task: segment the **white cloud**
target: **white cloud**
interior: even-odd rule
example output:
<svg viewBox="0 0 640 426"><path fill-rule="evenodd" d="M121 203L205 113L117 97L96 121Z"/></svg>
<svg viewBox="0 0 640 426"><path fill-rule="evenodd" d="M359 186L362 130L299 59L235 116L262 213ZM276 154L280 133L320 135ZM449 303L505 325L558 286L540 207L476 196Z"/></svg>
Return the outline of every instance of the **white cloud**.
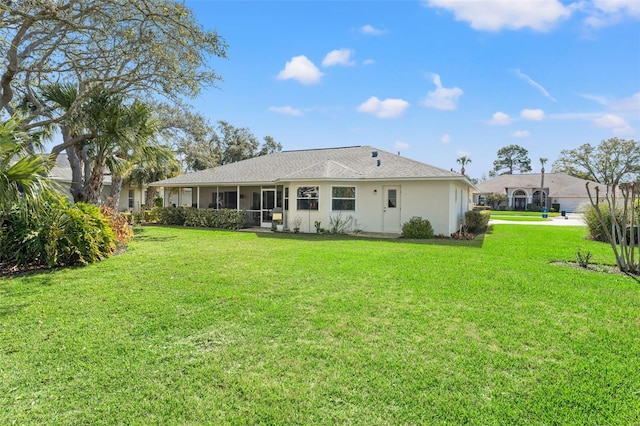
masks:
<svg viewBox="0 0 640 426"><path fill-rule="evenodd" d="M526 130L518 130L511 133L510 136L516 138L525 138L530 136L530 132Z"/></svg>
<svg viewBox="0 0 640 426"><path fill-rule="evenodd" d="M640 92L635 94L628 98L621 99L612 101L610 104L611 109L615 111L623 111L636 112L640 111Z"/></svg>
<svg viewBox="0 0 640 426"><path fill-rule="evenodd" d="M583 10L589 15L585 20L586 25L594 28L598 28L616 23L626 18L640 19L640 2L637 0L594 0L590 3L582 2L581 5Z"/></svg>
<svg viewBox="0 0 640 426"><path fill-rule="evenodd" d="M623 118L613 114L606 114L594 120L595 125L599 127L611 128L616 127L621 127L629 125Z"/></svg>
<svg viewBox="0 0 640 426"><path fill-rule="evenodd" d="M586 99L594 101L608 108L613 111L620 112L636 112L640 111L640 92L634 94L627 98L611 100L603 96L586 94L579 95Z"/></svg>
<svg viewBox="0 0 640 426"><path fill-rule="evenodd" d="M521 118L532 121L542 121L544 118L544 111L540 109L523 109L520 114Z"/></svg>
<svg viewBox="0 0 640 426"><path fill-rule="evenodd" d="M277 78L282 80L293 79L307 85L319 83L323 74L319 70L306 56L301 55L292 58L290 61L286 62L285 68L279 73Z"/></svg>
<svg viewBox="0 0 640 426"><path fill-rule="evenodd" d="M355 65L355 62L351 60L351 55L354 53L352 49L343 48L341 49L333 50L326 55L322 62L322 67L327 67L336 65L351 66Z"/></svg>
<svg viewBox="0 0 640 426"><path fill-rule="evenodd" d="M405 150L410 148L410 145L407 143L399 140L394 143L394 147L396 151L401 152L399 151Z"/></svg>
<svg viewBox="0 0 640 426"><path fill-rule="evenodd" d="M619 116L612 114L606 114L594 120L594 124L598 127L607 128L611 128L614 134L623 135L629 135L635 133L635 129L629 125L625 119Z"/></svg>
<svg viewBox="0 0 640 426"><path fill-rule="evenodd" d="M373 96L359 106L358 105L357 111L371 114L379 118L396 118L402 115L409 106L408 102L402 99L386 99L383 101Z"/></svg>
<svg viewBox="0 0 640 426"><path fill-rule="evenodd" d="M542 32L549 31L560 21L569 17L575 7L574 5L564 6L560 0L485 0L481 1L469 0L465 1L455 0L427 0L422 3L429 7L446 9L453 12L457 20L468 22L474 30L499 31L504 29L515 30L527 28Z"/></svg>
<svg viewBox="0 0 640 426"><path fill-rule="evenodd" d="M464 94L463 90L457 87L451 88L446 88L442 86L441 80L439 74L432 74L433 82L437 89L429 92L427 98L422 103L422 105L442 110L456 110L458 99Z"/></svg>
<svg viewBox="0 0 640 426"><path fill-rule="evenodd" d="M518 69L513 70L517 76L522 79L526 81L527 83L536 88L546 97L555 102L557 102L555 98L553 98L545 88L541 85L532 79L527 75L523 73Z"/></svg>
<svg viewBox="0 0 640 426"><path fill-rule="evenodd" d="M367 24L359 28L359 30L362 34L376 36L382 35L386 33L386 32L387 31L374 28L372 25Z"/></svg>
<svg viewBox="0 0 640 426"><path fill-rule="evenodd" d="M446 144L450 143L451 141L451 136L449 134L445 134L440 138L441 143Z"/></svg>
<svg viewBox="0 0 640 426"><path fill-rule="evenodd" d="M489 122L489 124L494 125L507 125L511 124L511 119L509 115L499 111L493 114L492 118Z"/></svg>
<svg viewBox="0 0 640 426"><path fill-rule="evenodd" d="M301 116L303 115L302 111L299 110L291 107L292 106L286 106L282 107L270 107L269 110L276 113L283 115L296 116Z"/></svg>
<svg viewBox="0 0 640 426"><path fill-rule="evenodd" d="M368 59L367 59L363 61L363 65L370 65L375 63L375 60L370 58Z"/></svg>

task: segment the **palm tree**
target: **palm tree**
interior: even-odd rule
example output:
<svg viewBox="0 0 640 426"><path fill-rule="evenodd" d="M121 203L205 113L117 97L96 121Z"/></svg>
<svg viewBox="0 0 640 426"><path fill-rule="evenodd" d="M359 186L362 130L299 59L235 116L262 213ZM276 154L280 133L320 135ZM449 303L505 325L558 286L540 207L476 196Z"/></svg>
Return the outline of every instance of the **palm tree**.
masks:
<svg viewBox="0 0 640 426"><path fill-rule="evenodd" d="M544 196L544 177L545 169L544 167L545 163L549 160L546 158L540 158L541 168L541 177L540 198L540 204L542 209L544 209L546 205L546 200Z"/></svg>
<svg viewBox="0 0 640 426"><path fill-rule="evenodd" d="M75 201L84 201L100 205L101 201L105 170L110 171L112 178L111 203L113 207L117 207L123 180L131 169L133 164L145 155L145 150L158 132L159 124L153 118L149 107L138 101L126 103L124 97L111 94L106 87L95 90L83 104L60 126L65 139L72 139L75 134L84 134L88 137L66 151L72 167L74 185L71 190ZM67 110L74 102L78 90L72 85L62 85L54 84L43 89L43 97L60 108Z"/></svg>
<svg viewBox="0 0 640 426"><path fill-rule="evenodd" d="M31 152L33 140L32 135L18 130L19 121L13 118L0 124L0 229L10 209L20 205L20 211L26 214L31 214L36 211L44 197L52 192L54 186L46 175L50 167L46 157L37 153Z"/></svg>
<svg viewBox="0 0 640 426"><path fill-rule="evenodd" d="M144 154L135 160L127 177L127 181L131 184L142 186L146 184L179 175L182 170L182 164L175 158L175 153L171 148L161 145L153 144L144 149ZM154 196L154 192L150 186L146 193L145 205L149 208L153 206Z"/></svg>
<svg viewBox="0 0 640 426"><path fill-rule="evenodd" d="M461 174L464 175L465 175L465 165L470 163L472 162L471 159L466 156L462 156L456 160L457 162L457 163L461 164Z"/></svg>

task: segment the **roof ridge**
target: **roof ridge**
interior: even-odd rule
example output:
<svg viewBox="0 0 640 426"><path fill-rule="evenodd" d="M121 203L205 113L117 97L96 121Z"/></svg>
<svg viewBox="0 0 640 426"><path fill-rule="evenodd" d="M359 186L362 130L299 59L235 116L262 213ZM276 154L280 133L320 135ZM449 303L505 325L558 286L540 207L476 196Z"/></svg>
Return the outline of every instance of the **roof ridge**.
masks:
<svg viewBox="0 0 640 426"><path fill-rule="evenodd" d="M363 146L357 145L355 146L334 147L320 148L311 148L307 149L291 150L287 150L281 151L279 152L285 153L296 152L315 151L334 150L343 149L356 148L360 148Z"/></svg>

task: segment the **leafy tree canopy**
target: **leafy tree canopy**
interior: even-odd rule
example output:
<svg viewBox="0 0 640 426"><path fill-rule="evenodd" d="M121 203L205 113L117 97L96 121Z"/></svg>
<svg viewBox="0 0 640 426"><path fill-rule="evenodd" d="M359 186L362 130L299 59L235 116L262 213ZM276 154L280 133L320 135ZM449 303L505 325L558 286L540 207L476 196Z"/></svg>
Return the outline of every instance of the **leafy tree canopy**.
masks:
<svg viewBox="0 0 640 426"><path fill-rule="evenodd" d="M220 79L210 65L211 57L226 57L226 43L216 32L203 29L197 22L192 11L181 2L172 0L43 0L15 1L1 0L0 6L0 114L11 115L21 106L24 128L39 128L52 123L62 123L85 103L96 88L107 88L111 93L140 98L157 95L173 101L196 96L203 86L215 85ZM73 85L77 91L72 102L63 109L49 105L38 98L38 88L46 87L53 82ZM78 134L53 149L55 154L92 135Z"/></svg>
<svg viewBox="0 0 640 426"><path fill-rule="evenodd" d="M576 149L562 150L559 158L553 163L552 171L556 173L566 173L573 176L607 185L617 185L622 182L637 181L640 177L640 144L634 140L626 140L614 138L603 141L595 147L590 144L584 144Z"/></svg>
<svg viewBox="0 0 640 426"><path fill-rule="evenodd" d="M494 167L489 176L493 176L505 174L513 174L515 170L519 171L521 173L528 172L532 170L530 165L531 161L528 155L528 150L518 145L512 144L498 150L497 155L498 159L493 162Z"/></svg>

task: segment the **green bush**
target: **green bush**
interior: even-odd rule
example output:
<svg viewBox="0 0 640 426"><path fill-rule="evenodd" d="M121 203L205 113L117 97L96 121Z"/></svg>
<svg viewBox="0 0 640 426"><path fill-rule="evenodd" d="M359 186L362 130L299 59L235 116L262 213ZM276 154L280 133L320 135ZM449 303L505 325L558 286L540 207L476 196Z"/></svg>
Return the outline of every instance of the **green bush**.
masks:
<svg viewBox="0 0 640 426"><path fill-rule="evenodd" d="M420 217L412 217L409 221L403 224L402 229L402 238L423 239L429 239L434 237L433 229L431 224L428 219L423 219Z"/></svg>
<svg viewBox="0 0 640 426"><path fill-rule="evenodd" d="M14 205L10 212L4 215L0 232L0 263L18 267L27 265L38 266L53 266L82 265L94 262L110 256L116 249L117 238L109 218L105 217L97 206L80 203L70 206L64 198L51 198L45 201L35 214L26 215L20 204Z"/></svg>
<svg viewBox="0 0 640 426"><path fill-rule="evenodd" d="M481 211L472 210L465 212L465 220L466 228L468 232L477 233L485 230L488 225L490 217L490 212L485 210Z"/></svg>
<svg viewBox="0 0 640 426"><path fill-rule="evenodd" d="M206 227L220 229L242 229L246 224L246 212L229 209L218 209L220 210L174 207L166 207L158 210L159 222L166 225L179 225L191 227Z"/></svg>
<svg viewBox="0 0 640 426"><path fill-rule="evenodd" d="M588 227L589 239L596 241L607 242L606 234L596 210L591 204L584 214L584 220ZM610 233L612 223L611 216L607 203L600 203L599 207L603 215L606 226ZM616 213L619 223L622 219L622 210L618 209Z"/></svg>
<svg viewBox="0 0 640 426"><path fill-rule="evenodd" d="M158 214L158 220L160 224L167 225L184 225L186 217L186 210L191 208L177 207L164 207L159 209Z"/></svg>

